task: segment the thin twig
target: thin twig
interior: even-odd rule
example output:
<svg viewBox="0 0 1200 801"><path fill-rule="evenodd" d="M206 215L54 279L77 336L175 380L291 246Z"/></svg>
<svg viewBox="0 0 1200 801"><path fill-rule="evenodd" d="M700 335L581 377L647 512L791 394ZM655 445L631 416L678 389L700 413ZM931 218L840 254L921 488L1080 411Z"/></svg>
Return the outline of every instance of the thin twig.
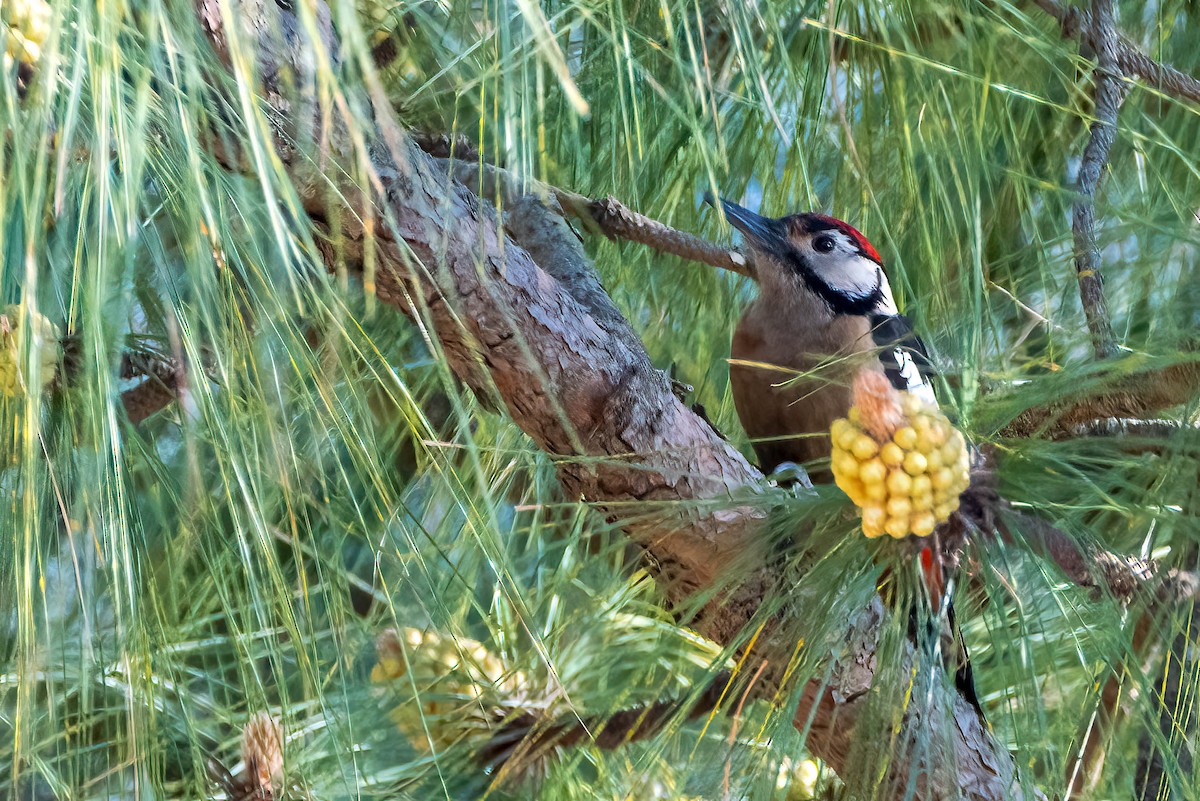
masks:
<svg viewBox="0 0 1200 801"><path fill-rule="evenodd" d="M728 737L726 742L730 749L725 762L723 778L723 798L731 798L730 787L732 760L732 748L736 740L744 706L752 688L757 682L768 664L766 660L762 660L749 682L743 691L734 711Z"/></svg>
<svg viewBox="0 0 1200 801"><path fill-rule="evenodd" d="M733 676L728 670L722 670L716 673L696 698L662 700L584 719L572 714L556 720L545 720L536 712L524 712L501 723L476 755L481 763L501 772L519 771L553 751L586 742L603 750L612 750L632 742L644 740L657 734L673 721L681 718L690 721L717 711L725 697ZM765 662L754 676L755 681L765 668Z"/></svg>
<svg viewBox="0 0 1200 801"><path fill-rule="evenodd" d="M1200 638L1198 623L1200 616L1200 601L1194 601L1190 608L1182 613L1178 632L1164 658L1159 677L1152 687L1151 697L1158 712L1158 729L1161 741L1145 730L1140 738L1134 783L1137 798L1146 801L1175 797L1170 788L1178 785L1171 777L1178 772L1186 776L1191 775L1195 752L1197 718L1193 712L1197 691L1196 675L1200 670L1197 660L1197 645Z"/></svg>
<svg viewBox="0 0 1200 801"><path fill-rule="evenodd" d="M1200 102L1200 80L1171 66L1157 62L1142 52L1126 38L1117 34L1114 42L1116 63L1121 73L1127 76L1139 78L1148 85L1174 97ZM1094 39L1091 15L1086 11L1073 7L1066 7L1054 0L1033 0L1041 9L1058 21L1064 38L1076 38L1082 35L1094 51L1100 52Z"/></svg>
<svg viewBox="0 0 1200 801"><path fill-rule="evenodd" d="M439 159L439 164L453 173L456 179L485 197L499 197L509 204L515 203L520 197L531 194L556 201L550 205L555 211L581 220L609 238L638 242L660 252L731 271L750 278L754 277L753 268L745 256L736 250L716 244L690 233L679 230L631 210L613 197L594 200L583 195L516 175L502 168L477 162Z"/></svg>
<svg viewBox="0 0 1200 801"><path fill-rule="evenodd" d="M1006 542L1021 541L1039 556L1056 565L1073 583L1098 595L1106 592L1121 603L1129 603L1144 595L1154 602L1172 603L1196 597L1200 584L1200 576L1190 572L1173 569L1164 570L1154 561L1114 553L1106 550L1085 548L1072 537L1043 518L1018 510L1004 504L1005 515L999 517L997 529ZM1016 532L1011 525L1014 521L1019 526Z"/></svg>
<svg viewBox="0 0 1200 801"><path fill-rule="evenodd" d="M1073 208L1073 231L1075 247L1075 265L1081 300L1097 358L1107 358L1116 354L1118 349L1104 295L1100 253L1096 238L1095 194L1115 139L1118 112L1126 93L1116 60L1113 20L1115 0L1093 0L1092 37L1097 53L1097 65L1094 71L1095 119L1090 128L1091 133L1080 163L1078 182L1078 196Z"/></svg>
<svg viewBox="0 0 1200 801"><path fill-rule="evenodd" d="M1082 741L1073 764L1067 773L1071 796L1082 795L1086 797L1092 795L1102 776L1103 767L1111 745L1113 733L1119 721L1130 713L1124 707L1130 695L1127 685L1134 677L1129 664L1147 661L1147 656L1156 653L1157 640L1150 636L1158 631L1155 625L1159 610L1152 607L1142 610L1137 616L1132 628L1133 635L1128 654L1108 669L1108 676L1096 701L1096 707L1091 718L1081 734ZM1140 675L1145 675L1148 668L1142 667Z"/></svg>
<svg viewBox="0 0 1200 801"><path fill-rule="evenodd" d="M1089 795L1101 777L1114 725L1121 714L1121 700L1125 697L1124 686L1129 677L1124 662L1113 667L1103 686L1093 711L1081 734L1082 743L1077 750L1073 748L1074 758L1069 764L1067 776L1071 797Z"/></svg>
<svg viewBox="0 0 1200 801"><path fill-rule="evenodd" d="M753 269L744 255L738 251L710 242L690 233L678 230L629 209L612 196L597 200L589 201L583 206L570 211L583 219L594 221L603 233L610 238L618 238L641 243L661 252L728 270L750 278L754 277Z"/></svg>

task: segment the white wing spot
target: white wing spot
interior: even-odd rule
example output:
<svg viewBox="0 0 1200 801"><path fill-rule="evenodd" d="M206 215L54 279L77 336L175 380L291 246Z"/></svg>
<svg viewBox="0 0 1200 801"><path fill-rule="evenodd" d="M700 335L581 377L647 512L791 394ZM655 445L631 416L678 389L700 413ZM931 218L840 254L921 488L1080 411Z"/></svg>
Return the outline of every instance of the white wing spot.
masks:
<svg viewBox="0 0 1200 801"><path fill-rule="evenodd" d="M905 384L906 391L916 394L924 400L936 406L938 402L931 386L926 382L914 360L911 353L906 348L894 348L894 354L899 366L899 373Z"/></svg>

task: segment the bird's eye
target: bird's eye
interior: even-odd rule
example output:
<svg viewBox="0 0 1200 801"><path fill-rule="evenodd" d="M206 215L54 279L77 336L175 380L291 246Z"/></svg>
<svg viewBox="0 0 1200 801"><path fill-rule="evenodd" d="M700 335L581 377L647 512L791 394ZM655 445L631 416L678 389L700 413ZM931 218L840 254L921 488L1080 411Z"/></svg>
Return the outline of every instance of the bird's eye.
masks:
<svg viewBox="0 0 1200 801"><path fill-rule="evenodd" d="M833 238L827 235L823 235L815 238L812 243L815 250L821 253L827 253L831 252L835 249L836 244Z"/></svg>

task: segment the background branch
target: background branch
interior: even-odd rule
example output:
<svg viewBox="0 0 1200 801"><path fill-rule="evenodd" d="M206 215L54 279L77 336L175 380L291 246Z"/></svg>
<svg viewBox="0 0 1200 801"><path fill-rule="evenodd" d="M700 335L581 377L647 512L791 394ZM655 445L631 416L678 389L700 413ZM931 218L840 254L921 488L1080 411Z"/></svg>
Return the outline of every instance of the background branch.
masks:
<svg viewBox="0 0 1200 801"><path fill-rule="evenodd" d="M1137 77L1170 95L1200 102L1200 81L1172 67L1155 62L1118 33L1115 21L1115 0L1093 0L1091 13L1050 0L1035 0L1036 4L1059 22L1064 38L1081 37L1095 54L1097 65L1093 72L1095 109L1089 140L1082 157L1078 181L1079 197L1073 207L1073 231L1076 272L1082 304L1096 355L1100 358L1110 357L1118 351L1104 294L1100 255L1095 228L1095 195L1116 135L1117 115L1128 89L1123 80L1126 76Z"/></svg>
<svg viewBox="0 0 1200 801"><path fill-rule="evenodd" d="M178 399L187 379L187 368L181 361L135 342L134 346L126 348L121 354L117 369L117 376L123 380L144 377L142 382L122 392L121 401L131 422L136 425L165 408ZM63 356L63 369L55 384L59 387L67 386L79 377L82 366L82 341L78 336L68 335L60 340Z"/></svg>
<svg viewBox="0 0 1200 801"><path fill-rule="evenodd" d="M1091 590L1095 598L1106 593L1123 604L1141 600L1156 604L1161 601L1170 605L1195 598L1200 588L1200 576L1186 571L1161 569L1155 562L1118 554L1102 549L1084 547L1072 537L1044 519L1003 504L1002 513L998 518L999 530L1007 542L1023 544L1038 556L1060 568L1067 578L1080 587Z"/></svg>
<svg viewBox="0 0 1200 801"><path fill-rule="evenodd" d="M1172 438L1182 437L1176 441L1186 448L1188 442L1195 443L1194 436L1200 432L1200 428L1193 424L1171 420L1157 419L1104 418L1076 425L1069 431L1056 431L1050 438L1059 440L1071 439L1102 438L1115 441L1115 446L1125 453L1134 454L1150 453L1162 454L1172 447ZM1190 434L1194 439L1185 439Z"/></svg>
<svg viewBox="0 0 1200 801"><path fill-rule="evenodd" d="M1097 358L1107 358L1116 354L1118 348L1111 324L1103 289L1102 262L1096 235L1095 195L1115 139L1117 118L1125 93L1116 58L1116 36L1114 26L1114 0L1094 0L1091 22L1091 36L1097 52L1097 65L1093 72L1095 107L1095 119L1090 128L1090 138L1082 156L1078 179L1079 196L1073 207L1073 231L1075 247L1075 265L1081 300Z"/></svg>
<svg viewBox="0 0 1200 801"><path fill-rule="evenodd" d="M1121 74L1139 78L1151 86L1169 95L1200 103L1200 80L1169 65L1159 63L1142 52L1126 38L1117 34L1112 44L1114 58ZM1033 0L1039 7L1060 22L1061 34L1066 38L1083 37L1093 51L1099 52L1098 42L1094 38L1093 16L1085 10L1060 4L1054 0Z"/></svg>
<svg viewBox="0 0 1200 801"><path fill-rule="evenodd" d="M583 195L530 179L519 177L502 168L486 163L442 159L438 162L460 182L475 189L482 198L501 198L509 204L526 194L550 200L550 209L579 219L587 226L611 239L621 239L641 243L659 252L727 270L751 278L755 278L752 265L742 252L707 241L691 233L679 230L630 209L612 196L595 201Z"/></svg>
<svg viewBox="0 0 1200 801"><path fill-rule="evenodd" d="M131 424L138 425L149 417L161 411L180 398L187 379L186 370L181 366L167 373L157 373L149 375L141 383L121 393L121 400Z"/></svg>
<svg viewBox="0 0 1200 801"><path fill-rule="evenodd" d="M1186 361L1163 368L1131 372L1115 361L1113 371L1119 371L1120 377L1107 386L1073 399L1032 407L1022 412L998 431L1001 437L1020 437L1039 436L1053 438L1072 436L1078 427L1098 425L1097 421L1143 418L1154 415L1164 410L1189 403L1200 391L1200 361Z"/></svg>

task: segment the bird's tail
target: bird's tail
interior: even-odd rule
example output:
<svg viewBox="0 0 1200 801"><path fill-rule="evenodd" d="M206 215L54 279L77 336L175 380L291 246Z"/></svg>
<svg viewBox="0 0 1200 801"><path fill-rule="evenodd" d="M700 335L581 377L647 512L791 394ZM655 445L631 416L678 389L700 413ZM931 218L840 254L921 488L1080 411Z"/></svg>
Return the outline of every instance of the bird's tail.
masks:
<svg viewBox="0 0 1200 801"><path fill-rule="evenodd" d="M928 642L935 645L948 672L953 672L956 689L977 711L982 720L984 713L976 691L972 666L961 629L957 622L952 598L954 586L954 577L948 577L932 547L927 545L920 551L919 560L923 582L927 591L933 618Z"/></svg>

